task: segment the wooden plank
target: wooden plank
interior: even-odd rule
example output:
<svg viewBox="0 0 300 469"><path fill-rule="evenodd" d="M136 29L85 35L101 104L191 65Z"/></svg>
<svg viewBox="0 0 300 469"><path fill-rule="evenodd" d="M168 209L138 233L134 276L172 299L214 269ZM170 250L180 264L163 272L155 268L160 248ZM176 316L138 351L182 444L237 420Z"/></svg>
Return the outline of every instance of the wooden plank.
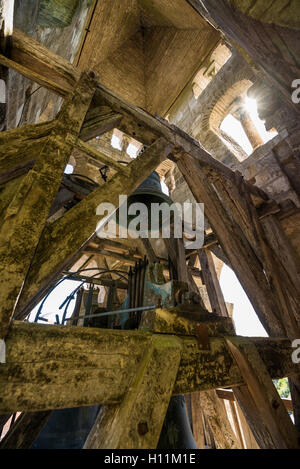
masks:
<svg viewBox="0 0 300 469"><path fill-rule="evenodd" d="M258 64L266 74L271 83L281 92L287 104L292 107L295 112L299 112L299 107L293 104L291 98L291 84L295 78L296 71L299 66L299 62L294 59L298 56L297 37L297 30L272 24L265 23L263 19L259 21L244 13L243 8L252 10L253 2L247 1L240 3L240 7L236 8L229 2L225 0L203 0L202 5L207 11L210 18L215 22L225 35L230 40L244 53L246 53L248 60L253 60L255 64ZM268 11L273 18L272 23L276 22L278 15L271 7L265 9L263 5L263 10ZM188 0L198 11L200 2L193 0ZM281 11L291 8L288 6Z"/></svg>
<svg viewBox="0 0 300 469"><path fill-rule="evenodd" d="M15 29L13 33L10 60L2 56L0 59L0 63L13 68L28 78L65 97L69 95L73 92L74 87L80 76L80 71L78 70L65 59L52 52L31 37L19 30Z"/></svg>
<svg viewBox="0 0 300 469"><path fill-rule="evenodd" d="M136 375L141 358L150 344L153 336L151 332L113 330L41 324L14 321L11 325L6 341L6 363L0 365L0 413L11 413L17 411L36 411L99 404L114 404L119 403ZM201 350L195 337L182 337L182 356L174 387L174 394L181 394L243 384L243 379L223 337L209 338L209 349ZM292 363L290 358L292 351L290 342L285 339L249 339L250 344L254 343L261 358L272 378L289 376L297 371L298 366Z"/></svg>
<svg viewBox="0 0 300 469"><path fill-rule="evenodd" d="M125 175L129 175L128 168L125 166L119 163L115 160L114 159L109 157L102 153L92 146L86 143L79 139L77 139L75 144L76 148L82 151L91 157L111 167L117 171L119 171Z"/></svg>
<svg viewBox="0 0 300 469"><path fill-rule="evenodd" d="M235 401L235 396L233 391L232 390L224 389L217 389L217 393L219 398L231 401ZM293 407L291 399L281 398L287 411L293 412Z"/></svg>
<svg viewBox="0 0 300 469"><path fill-rule="evenodd" d="M245 339L239 338L229 338L227 343L230 350L237 362L246 384L249 398L247 403L248 409L247 416L249 413L249 402L257 410L254 414L251 409L252 420L254 418L261 420L261 424L265 427L265 434L263 438L259 438L258 443L260 448L271 449L295 449L300 448L299 436L286 410L266 368L256 348ZM237 398L239 402L239 393L237 393ZM259 434L255 429L256 433L256 438ZM265 437L268 433L268 438Z"/></svg>
<svg viewBox="0 0 300 469"><path fill-rule="evenodd" d="M237 438L240 448L245 449L243 439L239 422L236 408L235 403L232 401L230 401L230 407L234 425L237 437Z"/></svg>
<svg viewBox="0 0 300 469"><path fill-rule="evenodd" d="M40 432L46 423L51 413L51 409L46 411L38 412L26 412L21 415L17 420L12 427L8 432L0 443L0 449L31 449L32 445L38 436Z"/></svg>
<svg viewBox="0 0 300 469"><path fill-rule="evenodd" d="M198 255L204 282L204 284L206 287L212 310L212 312L220 316L228 317L228 313L227 309L216 272L214 263L212 255L210 251L205 249L200 251Z"/></svg>
<svg viewBox="0 0 300 469"><path fill-rule="evenodd" d="M19 301L18 310L22 310L45 285L49 285L67 265L70 259L90 238L94 233L98 223L103 216L97 215L96 211L99 204L104 201L112 204L117 208L119 204L119 194L129 194L151 173L173 148L165 139L159 139L128 165L129 175L126 179L122 173L116 173L110 181L95 190L59 219L45 229L35 256L37 260L32 262L31 271L28 275Z"/></svg>
<svg viewBox="0 0 300 469"><path fill-rule="evenodd" d="M136 375L132 384L120 405L102 408L94 426L89 435L85 444L85 449L155 449L159 439L161 430L172 393L181 356L181 341L175 337L158 336L153 339L142 360ZM172 362L172 367L168 366Z"/></svg>
<svg viewBox="0 0 300 469"><path fill-rule="evenodd" d="M78 134L95 90L95 84L94 77L84 73L79 81L73 96L62 108L55 126L41 150L32 170L24 177L15 195L6 210L0 233L0 259L3 270L1 281L0 301L2 306L0 317L0 337L5 337L10 319L14 313L15 307L29 266L34 253L54 199L57 193L65 167L68 161L73 148L74 140Z"/></svg>

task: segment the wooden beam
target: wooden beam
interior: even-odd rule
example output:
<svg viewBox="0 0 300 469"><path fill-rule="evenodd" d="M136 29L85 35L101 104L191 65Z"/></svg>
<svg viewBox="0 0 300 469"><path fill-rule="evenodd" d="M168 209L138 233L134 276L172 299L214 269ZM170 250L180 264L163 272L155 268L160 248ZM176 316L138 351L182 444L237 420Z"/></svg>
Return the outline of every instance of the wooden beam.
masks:
<svg viewBox="0 0 300 469"><path fill-rule="evenodd" d="M75 280L82 281L86 280L87 282L91 282L95 284L96 285L111 286L113 285L117 287L115 288L127 290L128 288L128 284L119 280L114 280L102 277L100 278L90 277L82 275L78 275L74 274L74 275L67 277L71 280Z"/></svg>
<svg viewBox="0 0 300 469"><path fill-rule="evenodd" d="M258 423L251 429L256 436L260 448L265 449L299 449L300 445L299 436L286 410L267 370L255 346L247 341L247 339L237 338L231 338L227 340L228 347L236 360L247 387L247 400L238 398L243 394L237 390L236 396L241 406L246 402L247 407L243 409L250 421L254 418ZM264 427L263 437L260 437L257 427ZM255 407L255 413L252 412ZM249 407L250 403L252 408Z"/></svg>
<svg viewBox="0 0 300 469"><path fill-rule="evenodd" d="M212 170L235 183L236 179L235 174L232 170L215 159L202 148L198 142L180 129L161 118L154 117L142 109L132 105L109 90L104 86L99 84L89 113L95 118L104 106L108 106L113 112L124 116L118 128L144 143L150 146L158 137L163 137L179 149L189 153L197 159L203 170L209 174ZM11 60L7 63L7 59L2 57L6 65L19 69L20 73L55 91L60 94L68 95L72 90L75 83L79 77L79 71L65 59L53 53L33 39L20 31L14 30L13 47ZM262 190L245 181L243 183L254 196L266 201L269 199ZM93 111L96 107L97 111Z"/></svg>
<svg viewBox="0 0 300 469"><path fill-rule="evenodd" d="M235 329L232 319L228 317L221 317L207 311L199 305L181 305L171 308L158 308L150 314L147 315L147 329L157 333L171 333L177 335L193 335L197 337L201 334L201 327L208 337L214 337L228 335L230 336L235 334Z"/></svg>
<svg viewBox="0 0 300 469"><path fill-rule="evenodd" d="M292 44L297 42L297 29L279 26L279 24L274 25L280 9L278 3L269 5L266 10L261 2L254 2L249 1L237 2L234 5L226 0L192 0L188 0L198 11L203 13L203 5L209 16L218 26L225 36L247 56L248 61L252 59L255 64L259 65L266 74L271 83L281 92L287 104L293 108L298 113L300 108L291 101L291 85L294 79L298 76L299 64L298 60L291 60L291 57L297 56L297 47ZM246 13L248 9L252 12L256 5L261 8L261 14L255 18ZM267 11L272 17L271 24L267 24L266 19L262 16ZM288 3L286 9L280 11L293 10ZM294 16L294 20L299 23L297 12Z"/></svg>
<svg viewBox="0 0 300 469"><path fill-rule="evenodd" d="M0 443L0 449L31 449L31 447L46 423L51 413L51 409L46 411L36 412L26 412L21 415L17 420L12 427L8 432Z"/></svg>
<svg viewBox="0 0 300 469"><path fill-rule="evenodd" d="M11 39L13 31L14 4L14 0L2 0L1 5L0 28L0 49L1 53L9 53L11 46Z"/></svg>
<svg viewBox="0 0 300 469"><path fill-rule="evenodd" d="M85 120L80 133L80 138L85 141L90 140L114 129L114 128L118 128L122 118L122 115L117 113L112 112L110 108L106 106L101 106L99 107L91 107L87 113Z"/></svg>
<svg viewBox="0 0 300 469"><path fill-rule="evenodd" d="M54 121L38 124L31 124L23 126L19 128L1 132L0 135L0 184L3 184L25 173L33 167L35 161L38 157L42 147L46 142L57 121Z"/></svg>
<svg viewBox="0 0 300 469"><path fill-rule="evenodd" d="M4 337L7 331L10 319L14 313L15 307L23 285L27 271L34 253L54 199L58 191L63 173L73 148L74 140L78 135L95 90L95 83L94 76L84 73L77 84L73 97L63 106L55 127L47 139L32 170L23 178L16 194L6 210L0 233L0 258L3 271L0 296L1 311L0 316L0 338Z"/></svg>
<svg viewBox="0 0 300 469"><path fill-rule="evenodd" d="M201 271L203 276L204 283L206 287L212 310L212 312L219 316L228 317L228 313L219 281L217 276L213 259L212 255L210 251L205 249L200 251L198 255L201 267Z"/></svg>
<svg viewBox="0 0 300 469"><path fill-rule="evenodd" d="M246 449L259 449L259 447L248 424L240 407L238 403L236 401L236 406L238 414L239 420L241 426L244 444Z"/></svg>
<svg viewBox="0 0 300 469"><path fill-rule="evenodd" d="M90 247L86 247L83 252L88 254L91 253L101 255L108 257L110 257L124 261L124 264L134 266L137 261L143 257L139 255L139 256L136 257L130 256L124 254L118 253L103 249L99 248Z"/></svg>
<svg viewBox="0 0 300 469"><path fill-rule="evenodd" d="M151 332L113 330L40 324L14 321L11 325L6 341L6 362L0 365L0 413L8 413L18 411L38 411L98 404L119 404L133 381L142 358L152 342L154 336ZM188 336L179 338L182 342L182 356L174 387L174 394L180 394L213 389L221 387L238 386L243 385L243 379L238 367L228 349L225 339L221 337L209 338L209 349L201 350L195 337ZM290 342L285 339L252 339L246 339L256 347L261 358L272 378L289 376L297 371L298 367L290 358L292 351Z"/></svg>
<svg viewBox="0 0 300 469"><path fill-rule="evenodd" d="M219 398L231 401L236 401L235 396L233 391L228 389L217 389L217 394ZM281 398L282 401L287 411L292 412L293 412L293 408L292 401L291 399L283 398Z"/></svg>
<svg viewBox="0 0 300 469"><path fill-rule="evenodd" d="M196 200L196 201L204 203L207 218L238 278L246 292L260 319L267 331L275 336L286 335L285 327L277 321L281 314L278 304L274 300L271 290L264 273L262 266L245 236L238 225L229 216L213 187L207 184L207 179L200 166L198 160L186 154L179 159L177 163L179 168L186 180Z"/></svg>
<svg viewBox="0 0 300 469"><path fill-rule="evenodd" d="M90 433L85 444L84 449L156 449L162 427L172 393L181 356L181 341L173 336L158 336L153 339L140 364L132 384L119 406L103 406L93 428ZM168 366L172 362L172 367Z"/></svg>
<svg viewBox="0 0 300 469"><path fill-rule="evenodd" d="M239 421L235 404L233 401L230 401L229 403L235 429L237 437L239 444L242 449L246 449L245 448L242 435Z"/></svg>
<svg viewBox="0 0 300 469"><path fill-rule="evenodd" d="M129 175L126 179L122 173L116 173L110 181L95 190L55 222L45 228L29 273L19 300L18 310L23 309L44 286L50 284L65 267L69 263L69 259L90 239L103 215L97 215L96 211L99 204L104 201L111 203L117 208L119 204L119 194L130 194L158 165L169 153L174 148L164 139L159 139L139 156L128 166Z"/></svg>
<svg viewBox="0 0 300 469"><path fill-rule="evenodd" d="M191 403L192 423L192 429L194 438L197 445L198 449L205 449L205 434L204 430L203 421L201 401L201 396L200 392L195 392L190 394Z"/></svg>
<svg viewBox="0 0 300 469"><path fill-rule="evenodd" d="M32 80L62 96L66 97L72 94L74 87L80 76L80 71L73 66L67 60L52 52L37 41L19 30L14 29L12 40L12 44L9 58L0 55L0 63L5 66L10 67Z"/></svg>
<svg viewBox="0 0 300 469"><path fill-rule="evenodd" d="M111 167L117 171L119 171L125 175L129 175L128 169L127 166L122 165L112 158L107 156L104 154L100 152L95 148L79 139L77 139L75 144L76 148L85 153L91 157Z"/></svg>
<svg viewBox="0 0 300 469"><path fill-rule="evenodd" d="M127 102L109 90L103 84L98 84L96 94L95 92L94 106L106 103L113 111L124 115L119 129L146 144L150 144L157 136L162 136L172 143L173 143L177 150L169 158L176 162L180 158L183 152L188 153L196 159L204 172L210 176L214 173L236 184L236 175L231 169L215 159L201 147L200 143L182 130L174 125L170 125L166 120L157 116L155 117L143 110ZM262 201L267 201L269 198L264 191L248 182L243 180L242 184L246 187L251 194Z"/></svg>

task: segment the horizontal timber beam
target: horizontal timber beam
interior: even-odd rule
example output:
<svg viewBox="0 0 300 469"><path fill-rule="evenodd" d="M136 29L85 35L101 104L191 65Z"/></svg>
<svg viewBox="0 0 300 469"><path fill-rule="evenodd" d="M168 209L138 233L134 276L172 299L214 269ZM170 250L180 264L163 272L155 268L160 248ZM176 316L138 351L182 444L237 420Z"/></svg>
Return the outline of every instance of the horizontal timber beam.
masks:
<svg viewBox="0 0 300 469"><path fill-rule="evenodd" d="M36 411L99 404L114 404L119 403L130 386L143 357L153 340L159 338L163 342L174 336L166 334L153 334L149 332L112 330L40 324L15 321L11 325L6 341L6 363L0 365L0 414L18 411ZM210 338L210 349L199 350L197 339L191 336L179 337L182 348L180 365L174 388L174 394L179 394L224 387L243 385L243 379L236 363L227 347L225 337ZM298 366L292 363L291 356L292 350L290 342L286 339L249 338L249 342L255 346L271 377L276 378L290 375L298 371Z"/></svg>

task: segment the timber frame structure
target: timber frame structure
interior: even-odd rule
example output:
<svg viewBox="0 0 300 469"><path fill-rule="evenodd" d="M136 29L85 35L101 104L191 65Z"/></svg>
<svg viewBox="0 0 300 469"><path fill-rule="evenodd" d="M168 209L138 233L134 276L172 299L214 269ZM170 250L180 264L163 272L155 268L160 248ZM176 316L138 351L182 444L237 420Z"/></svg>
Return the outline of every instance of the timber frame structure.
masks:
<svg viewBox="0 0 300 469"><path fill-rule="evenodd" d="M26 447L29 428L37 430L52 409L105 403L85 446L89 448L156 448L171 394L195 393L231 387L260 448L299 448L300 388L299 365L292 362L292 340L299 338L300 309L299 270L290 242L281 225L282 208L262 190L214 158L195 140L179 128L125 101L101 84L91 69L83 72L20 31L14 30L9 54L0 56L0 65L13 69L63 98L63 106L55 119L46 123L27 125L0 133L0 176L2 185L17 175L25 175L5 209L0 232L0 263L2 268L0 298L0 335L6 350L6 362L0 364L0 412L5 415L20 411L25 413L8 441L3 440L2 447ZM213 270L209 244L197 253L211 302L214 306L214 324L200 313L197 321L189 316L189 311L171 313L158 308L151 331L121 331L56 325L49 326L23 322L25 317L72 264L80 252L87 250L100 218L95 211L102 200L117 205L119 194L129 194L166 158L176 163L197 201L204 203L206 215L217 243L222 249L228 263L232 267L270 337L257 339L236 337ZM47 223L49 212L58 190L65 166L75 147L116 171L113 178L95 190L57 220ZM91 147L87 140L117 128L143 143L147 148L126 167ZM290 377L295 422L294 426L272 382L279 377ZM178 246L170 255L176 265L180 262L181 280L192 283L193 265L183 260Z"/></svg>

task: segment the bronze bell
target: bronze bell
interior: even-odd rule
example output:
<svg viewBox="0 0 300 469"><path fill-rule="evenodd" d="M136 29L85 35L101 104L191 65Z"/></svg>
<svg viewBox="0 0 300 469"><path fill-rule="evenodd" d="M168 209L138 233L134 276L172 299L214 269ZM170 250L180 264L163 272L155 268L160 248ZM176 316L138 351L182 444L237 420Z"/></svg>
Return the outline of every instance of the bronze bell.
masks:
<svg viewBox="0 0 300 469"><path fill-rule="evenodd" d="M166 203L170 206L173 202L172 199L167 195L163 193L161 187L160 178L157 172L153 171L134 191L128 198L127 202L128 210L131 205L135 203L143 203L147 207L148 213L148 231L151 231L151 205L155 203L161 204L162 203ZM135 215L127 215L127 226L135 217ZM163 217L160 217L160 229L163 225L164 221ZM119 223L119 217L117 212L117 223Z"/></svg>

